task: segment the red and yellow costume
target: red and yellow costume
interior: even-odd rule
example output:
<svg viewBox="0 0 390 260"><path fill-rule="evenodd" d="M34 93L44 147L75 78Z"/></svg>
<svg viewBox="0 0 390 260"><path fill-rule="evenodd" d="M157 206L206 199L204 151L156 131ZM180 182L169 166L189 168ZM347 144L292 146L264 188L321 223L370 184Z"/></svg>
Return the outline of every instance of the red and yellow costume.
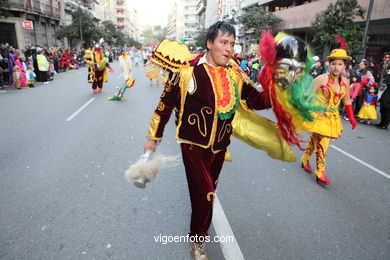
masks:
<svg viewBox="0 0 390 260"><path fill-rule="evenodd" d="M334 88L334 84L328 75L328 82L325 86L321 86L317 91L317 95L319 106L324 106L326 111L320 112L314 112L313 114L315 119L311 122L304 122L304 128L308 131L312 133L311 137L305 152L302 158L302 162L305 166L310 159L314 151L315 153L317 167L315 171L316 175L320 178L325 170L326 157L330 139L334 140L338 138L343 130L338 109L341 101L346 93L346 85L342 80L340 83L340 91L338 94Z"/></svg>
<svg viewBox="0 0 390 260"><path fill-rule="evenodd" d="M343 130L339 113L339 106L341 101L345 97L344 101L350 103L344 103L346 112L353 129L356 127L356 122L349 99L348 90L345 82L341 75L337 78L340 89L338 93L335 87L334 77L331 71L327 76L327 83L319 87L317 91L317 98L319 105L324 107L326 110L319 112L313 112L314 120L313 122L304 122L303 129L312 133L312 135L305 152L301 159L304 170L310 173L312 171L309 162L311 155L315 153L317 166L315 171L316 175L316 180L321 184L326 185L330 184L326 176L325 171L326 157L330 139L334 140L338 138ZM336 60L350 60L351 58L346 51L347 47L345 41L341 36L337 36L339 41L341 44L341 48L333 50L327 58L329 61Z"/></svg>
<svg viewBox="0 0 390 260"><path fill-rule="evenodd" d="M92 88L95 94L96 89L99 88L98 90L100 93L103 87L103 82L108 82L108 79L107 72L106 68L111 68L106 57L102 54L102 50L98 47L94 47L94 53L91 52L93 51L86 51L85 58L85 60L88 66L88 83L92 83Z"/></svg>

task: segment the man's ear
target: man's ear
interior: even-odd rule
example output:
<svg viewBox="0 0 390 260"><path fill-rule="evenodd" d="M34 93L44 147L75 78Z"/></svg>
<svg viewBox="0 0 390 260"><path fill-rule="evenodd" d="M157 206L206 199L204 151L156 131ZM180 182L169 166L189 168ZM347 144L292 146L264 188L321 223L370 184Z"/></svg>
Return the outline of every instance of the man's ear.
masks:
<svg viewBox="0 0 390 260"><path fill-rule="evenodd" d="M213 44L211 40L207 40L206 45L208 50L210 50L212 46L212 44Z"/></svg>

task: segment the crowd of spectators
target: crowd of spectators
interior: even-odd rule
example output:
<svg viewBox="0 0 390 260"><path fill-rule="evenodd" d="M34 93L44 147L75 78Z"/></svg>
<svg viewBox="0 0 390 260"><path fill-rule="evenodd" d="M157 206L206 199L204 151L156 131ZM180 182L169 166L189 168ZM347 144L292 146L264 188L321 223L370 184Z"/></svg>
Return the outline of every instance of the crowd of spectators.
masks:
<svg viewBox="0 0 390 260"><path fill-rule="evenodd" d="M84 56L86 51L83 49L51 47L50 48L43 46L36 45L32 46L28 46L23 50L16 49L6 43L4 44L0 44L0 89L13 86L18 89L26 87L34 87L33 82L40 82L47 85L49 81L52 81L57 73L64 72L68 70L76 70L81 67L85 66ZM116 57L118 51L110 50L105 53L111 63ZM33 84L29 84L27 78L30 78L29 82ZM33 80L29 76L34 76Z"/></svg>

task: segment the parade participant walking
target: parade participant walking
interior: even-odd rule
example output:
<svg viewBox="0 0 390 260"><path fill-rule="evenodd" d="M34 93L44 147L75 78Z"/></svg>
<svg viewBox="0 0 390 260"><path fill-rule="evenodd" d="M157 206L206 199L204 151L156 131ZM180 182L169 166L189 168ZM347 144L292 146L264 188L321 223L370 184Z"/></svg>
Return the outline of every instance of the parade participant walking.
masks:
<svg viewBox="0 0 390 260"><path fill-rule="evenodd" d="M252 109L265 109L263 94L242 80L242 71L237 63L237 68L231 65L235 38L235 30L233 26L225 22L217 22L209 28L206 37L207 52L199 56L190 62L191 66L181 70L177 77L171 77L166 81L164 90L161 96L160 102L153 115L148 134L148 139L144 147L145 151L150 150L155 151L157 142L162 140L164 128L169 119L173 109L178 109L177 132L177 138L180 142L190 195L192 209L190 229L191 251L194 259L208 259L207 253L205 249L205 242L212 219L213 203L218 180L223 164L227 147L230 143L230 137L232 133L232 121L241 98ZM175 52L180 53L180 43L176 43ZM187 58L175 59L182 61Z"/></svg>
<svg viewBox="0 0 390 260"><path fill-rule="evenodd" d="M340 49L334 49L327 58L330 64L330 73L321 75L316 78L314 82L314 90L317 91L319 104L325 107L325 112L314 113L315 119L313 122L305 122L305 126L306 130L312 133L311 137L305 152L301 159L303 168L306 172L311 173L312 169L309 163L310 158L313 152L315 153L317 167L315 171L316 179L319 184L326 185L330 184L325 173L325 167L328 145L329 147L329 140L336 140L340 135L342 130L342 126L339 113L339 106L341 101L343 101L346 112L353 129L356 127L356 120L355 120L349 94L349 86L347 86L347 79L341 75L346 66L346 60L351 60L346 51L347 47L345 41L338 38L343 42Z"/></svg>
<svg viewBox="0 0 390 260"><path fill-rule="evenodd" d="M124 78L125 82L126 82L130 79L132 70L132 61L130 55L127 54L125 49L123 49L122 52L121 56L119 58L120 67L122 71L122 74Z"/></svg>
<svg viewBox="0 0 390 260"><path fill-rule="evenodd" d="M86 59L86 63L87 63L89 67L88 74L88 83L92 83L92 86L93 94L100 93L102 92L103 84L103 82L108 82L108 79L107 72L106 68L109 68L110 73L114 72L110 65L108 64L108 60L104 56L100 47L96 46L94 49L94 53L90 53Z"/></svg>

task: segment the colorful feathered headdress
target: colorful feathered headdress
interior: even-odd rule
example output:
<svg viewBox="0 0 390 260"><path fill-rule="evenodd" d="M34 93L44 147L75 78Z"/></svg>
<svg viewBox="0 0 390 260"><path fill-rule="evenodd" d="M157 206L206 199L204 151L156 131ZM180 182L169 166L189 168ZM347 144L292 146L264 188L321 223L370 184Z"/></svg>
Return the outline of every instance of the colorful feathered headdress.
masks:
<svg viewBox="0 0 390 260"><path fill-rule="evenodd" d="M276 79L276 72L280 58L277 51L277 43L287 36L285 33L278 34L275 39L269 31L262 31L259 49L261 59L265 64L259 76L259 81L263 87L264 91L265 101L272 105L272 108L277 119L277 123L282 136L286 141L297 146L303 150L299 144L303 141L298 134L298 130L304 121L311 121L314 119L311 112L323 110L323 108L315 106L315 94L313 88L313 79L309 73L313 62L311 53L307 51L306 64L304 74L299 81L294 83L286 89L281 89L278 85Z"/></svg>

